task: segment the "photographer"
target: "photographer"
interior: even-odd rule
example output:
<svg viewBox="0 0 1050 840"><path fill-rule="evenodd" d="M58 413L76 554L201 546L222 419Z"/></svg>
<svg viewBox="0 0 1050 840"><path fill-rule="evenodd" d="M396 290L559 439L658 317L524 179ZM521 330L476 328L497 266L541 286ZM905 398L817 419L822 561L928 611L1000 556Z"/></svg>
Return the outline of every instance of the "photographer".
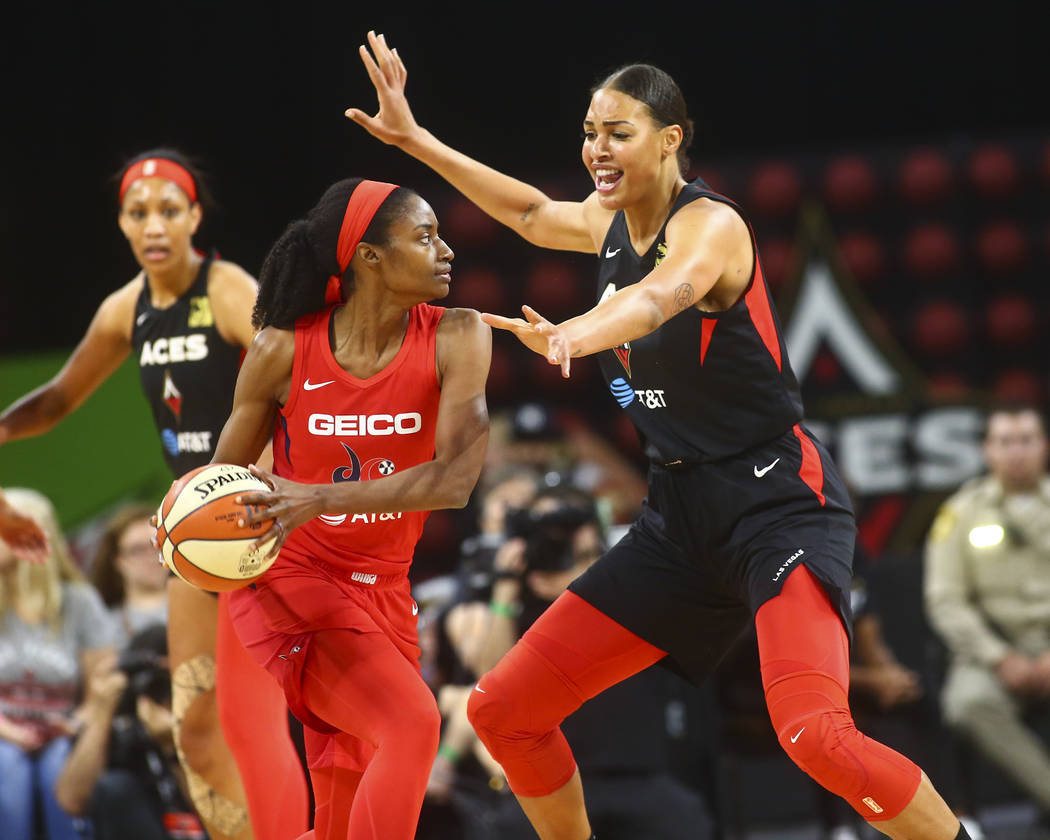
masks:
<svg viewBox="0 0 1050 840"><path fill-rule="evenodd" d="M91 817L95 840L206 840L207 836L186 795L175 755L171 721L171 697L165 626L156 624L137 633L114 667L108 661L90 674L84 708L85 723L55 785L56 800L70 815Z"/></svg>
<svg viewBox="0 0 1050 840"><path fill-rule="evenodd" d="M709 837L710 819L703 797L680 782L671 772L671 746L666 721L676 678L665 669L653 667L607 691L566 720L562 729L588 779L586 794L593 827L604 840L644 836L653 840ZM489 670L575 578L600 556L606 542L592 496L570 486L543 490L525 510L507 511L505 527L507 538L493 558L491 595L486 599L455 605L446 616L445 634L459 661L475 676ZM495 829L500 838L531 837L535 835L511 796L500 797ZM466 711L452 702L438 761L454 762L464 754L462 743L450 749L447 734L462 732L455 719ZM483 765L493 766L487 753Z"/></svg>

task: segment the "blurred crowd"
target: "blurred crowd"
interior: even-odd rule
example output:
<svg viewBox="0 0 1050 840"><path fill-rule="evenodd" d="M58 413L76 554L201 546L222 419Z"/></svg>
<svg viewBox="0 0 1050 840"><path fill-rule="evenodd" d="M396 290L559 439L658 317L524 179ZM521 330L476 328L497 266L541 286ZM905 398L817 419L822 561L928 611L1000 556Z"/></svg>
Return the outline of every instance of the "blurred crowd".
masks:
<svg viewBox="0 0 1050 840"><path fill-rule="evenodd" d="M1050 483L1045 420L1035 408L1020 404L996 407L988 414L984 448L987 469L945 500L922 545L908 556L855 556L851 704L861 730L918 760L978 840L989 775L1008 779L1008 796L1026 802L1044 822L1050 814ZM170 678L166 656L166 571L150 544L152 505L125 502L81 533L73 551L49 501L31 489L3 488L3 504L38 523L48 539L43 549L28 553L0 539L0 839L9 840L144 838L187 840L207 837L190 804L172 743ZM473 687L552 601L625 530L639 510L645 490L644 467L582 426L565 426L541 404L525 404L495 418L487 464L466 515L471 522L452 569L415 580L424 675L438 700L444 725L417 837L509 840L534 836L503 776L466 721L466 704ZM829 840L870 838L871 828L782 756L765 708L754 635L742 637L710 683L695 687L659 663L586 703L562 727L580 765L593 828L602 840L740 837L775 813L800 813Z"/></svg>

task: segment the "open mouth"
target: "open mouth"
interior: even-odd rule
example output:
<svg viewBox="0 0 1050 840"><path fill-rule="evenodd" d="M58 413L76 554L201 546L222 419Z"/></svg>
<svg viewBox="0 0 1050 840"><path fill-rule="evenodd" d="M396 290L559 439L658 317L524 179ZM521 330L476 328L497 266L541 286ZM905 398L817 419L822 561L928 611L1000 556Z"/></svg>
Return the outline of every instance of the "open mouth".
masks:
<svg viewBox="0 0 1050 840"><path fill-rule="evenodd" d="M614 189L622 178L623 174L621 170L606 168L600 168L595 170L595 188L600 192L608 192Z"/></svg>
<svg viewBox="0 0 1050 840"><path fill-rule="evenodd" d="M143 252L145 259L152 262L161 261L167 258L170 254L170 249L159 247L147 247Z"/></svg>

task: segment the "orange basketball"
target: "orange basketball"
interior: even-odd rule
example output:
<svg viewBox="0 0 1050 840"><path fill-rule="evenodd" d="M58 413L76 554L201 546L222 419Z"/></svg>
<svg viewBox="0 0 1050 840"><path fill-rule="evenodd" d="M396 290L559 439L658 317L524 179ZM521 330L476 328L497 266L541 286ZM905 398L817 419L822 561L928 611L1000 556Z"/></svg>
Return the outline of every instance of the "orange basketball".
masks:
<svg viewBox="0 0 1050 840"><path fill-rule="evenodd" d="M276 535L252 553L248 548L273 520L242 528L236 523L253 511L251 507L234 501L242 493L267 492L270 487L246 468L231 464L210 464L190 471L172 485L159 507L157 539L166 564L181 579L200 589L215 592L237 589L251 583L268 569L275 558L264 559L271 548Z"/></svg>

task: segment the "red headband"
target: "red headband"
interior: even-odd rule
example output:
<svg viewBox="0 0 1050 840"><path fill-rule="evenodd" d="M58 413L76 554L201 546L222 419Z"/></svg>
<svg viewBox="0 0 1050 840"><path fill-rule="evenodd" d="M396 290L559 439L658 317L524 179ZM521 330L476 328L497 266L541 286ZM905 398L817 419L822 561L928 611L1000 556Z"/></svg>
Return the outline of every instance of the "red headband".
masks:
<svg viewBox="0 0 1050 840"><path fill-rule="evenodd" d="M187 195L191 203L197 203L197 192L195 180L188 170L176 162L163 158L149 158L131 165L127 170L122 178L119 190L119 203L123 202L126 192L134 182L146 177L160 177L171 181Z"/></svg>
<svg viewBox="0 0 1050 840"><path fill-rule="evenodd" d="M337 260L340 274L330 276L326 290L325 303L330 304L341 302L342 277L351 262L356 248L378 209L393 190L397 189L398 185L382 182L364 180L359 183L350 196L344 215L337 244Z"/></svg>

